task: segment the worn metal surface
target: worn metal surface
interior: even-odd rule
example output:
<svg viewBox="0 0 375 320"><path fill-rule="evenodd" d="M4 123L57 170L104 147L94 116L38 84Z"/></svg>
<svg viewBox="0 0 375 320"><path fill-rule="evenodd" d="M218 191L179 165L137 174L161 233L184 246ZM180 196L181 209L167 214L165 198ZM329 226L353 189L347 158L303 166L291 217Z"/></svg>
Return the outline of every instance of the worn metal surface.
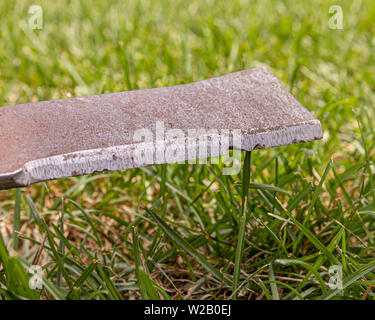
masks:
<svg viewBox="0 0 375 320"><path fill-rule="evenodd" d="M151 131L154 135L151 143L143 143L145 148L153 148L162 152L166 144L177 142L156 135L156 124L163 122L165 132L170 129L179 129L187 135L188 129L217 129L220 135L228 130L230 136L237 129L241 134L241 145L230 140L230 146L247 150L259 149L313 140L322 138L322 129L319 121L292 96L266 68L262 67L230 74L193 83L169 87L123 92L9 106L0 108L0 189L29 185L36 182L64 177L88 174L96 171L125 169L141 166L134 159L134 149L143 142L135 142L134 135L137 130L145 128ZM186 151L178 160L193 159L200 155ZM227 150L208 151L207 156L214 156L223 153ZM179 148L183 148L193 140L179 140ZM155 157L144 165L166 162Z"/></svg>

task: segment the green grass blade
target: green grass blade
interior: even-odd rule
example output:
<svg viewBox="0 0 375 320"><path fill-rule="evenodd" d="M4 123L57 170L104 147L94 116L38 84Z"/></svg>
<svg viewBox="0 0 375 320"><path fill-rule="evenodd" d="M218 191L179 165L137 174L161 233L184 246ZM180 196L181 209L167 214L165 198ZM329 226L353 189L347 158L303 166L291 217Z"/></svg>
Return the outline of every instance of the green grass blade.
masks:
<svg viewBox="0 0 375 320"><path fill-rule="evenodd" d="M121 294L119 293L109 276L106 270L105 271L100 263L97 263L96 265L96 269L99 275L104 282L108 291L110 298L114 300L122 300Z"/></svg>
<svg viewBox="0 0 375 320"><path fill-rule="evenodd" d="M71 299L74 293L77 289L77 288L81 287L84 283L89 277L96 268L97 267L97 263L96 262L92 262L85 270L80 276L74 283L72 288L69 292L66 298L69 299Z"/></svg>
<svg viewBox="0 0 375 320"><path fill-rule="evenodd" d="M314 235L301 223L295 218L293 216L289 211L285 210L286 213L289 217L302 233L304 235L309 239L311 243L327 257L330 262L336 265L340 265L340 263L336 257L332 254L330 250L325 247L318 239L315 235Z"/></svg>
<svg viewBox="0 0 375 320"><path fill-rule="evenodd" d="M349 287L353 284L358 280L365 276L370 272L372 272L375 268L375 260L374 260L365 265L364 265L343 280L343 285L342 289L338 288L328 290L325 294L319 297L320 300L326 300L335 296L340 293L340 291Z"/></svg>
<svg viewBox="0 0 375 320"><path fill-rule="evenodd" d="M21 216L20 218L21 212L21 193L22 195L21 189L17 188L15 192L15 204L13 220L13 248L17 253L18 249L19 241L18 232L20 231L21 225Z"/></svg>
<svg viewBox="0 0 375 320"><path fill-rule="evenodd" d="M133 251L136 268L136 273L140 291L142 299L159 300L159 295L154 287L154 283L153 281L145 269L146 267L142 260L140 246L137 234L133 228L132 232L133 240Z"/></svg>
<svg viewBox="0 0 375 320"><path fill-rule="evenodd" d="M230 286L231 282L229 280L223 277L223 274L213 267L202 254L201 254L188 242L184 239L175 231L171 228L159 217L150 209L145 209L155 221L157 224L164 232L176 246L181 248L191 255L197 259L204 268L215 276L218 280L223 281Z"/></svg>
<svg viewBox="0 0 375 320"><path fill-rule="evenodd" d="M280 300L279 292L278 289L277 284L275 280L275 277L272 264L270 264L269 267L269 276L272 296L273 300Z"/></svg>
<svg viewBox="0 0 375 320"><path fill-rule="evenodd" d="M232 291L235 292L237 291L238 284L240 276L243 254L244 240L245 235L246 217L247 209L248 193L250 177L251 159L251 151L247 151L244 159L243 176L242 203L240 221L237 242L236 250L235 255L234 272L233 277Z"/></svg>
<svg viewBox="0 0 375 320"><path fill-rule="evenodd" d="M41 216L39 214L32 199L28 196L26 196L26 202L29 207L31 217L32 217L38 226L42 233L46 232L46 228L45 223Z"/></svg>

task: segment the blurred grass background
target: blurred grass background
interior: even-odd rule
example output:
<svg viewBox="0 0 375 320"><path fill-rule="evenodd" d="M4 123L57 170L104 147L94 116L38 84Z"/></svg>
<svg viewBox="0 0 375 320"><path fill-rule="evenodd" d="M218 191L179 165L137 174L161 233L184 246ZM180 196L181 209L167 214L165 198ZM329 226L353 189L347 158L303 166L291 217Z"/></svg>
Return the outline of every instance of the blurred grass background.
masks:
<svg viewBox="0 0 375 320"><path fill-rule="evenodd" d="M190 82L262 65L267 66L296 98L322 121L324 133L323 141L252 152L249 193L245 173L238 176L221 176L221 167L214 165L183 165L157 166L43 183L16 191L0 191L0 295L1 299L137 299L141 298L184 299L374 299L374 227L375 208L374 169L375 6L372 1L211 1L36 1L0 1L0 106L92 94L156 87ZM44 286L43 290L33 290L27 285L31 275L25 271L32 264L43 266ZM337 4L344 10L343 30L331 30L328 25L330 6ZM31 30L28 25L30 5L43 7L43 30ZM329 288L331 266L337 266L342 269L343 290ZM240 213L244 193L249 196L244 221Z"/></svg>

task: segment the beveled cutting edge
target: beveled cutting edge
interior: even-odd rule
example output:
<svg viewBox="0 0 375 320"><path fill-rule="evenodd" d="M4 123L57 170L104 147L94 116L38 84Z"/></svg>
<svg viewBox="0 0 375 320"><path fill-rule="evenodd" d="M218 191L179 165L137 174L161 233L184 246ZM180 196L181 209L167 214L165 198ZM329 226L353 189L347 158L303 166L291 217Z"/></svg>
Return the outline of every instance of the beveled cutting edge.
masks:
<svg viewBox="0 0 375 320"><path fill-rule="evenodd" d="M272 74L264 67L260 67L183 85L89 96L0 107L0 189L5 189L29 185L37 182L71 176L83 175L106 170L122 170L140 166L134 160L134 151L141 143L147 149L159 150L169 143L177 143L164 138L160 139L156 135L156 123L163 122L165 130L179 129L186 133L191 129L216 129L223 132L228 129L230 135L237 130L241 133L241 144L237 145L231 137L229 146L238 149L251 150L322 139L322 130L320 122L292 96ZM134 134L138 129L149 129L154 135L153 141L149 143L135 141ZM178 161L198 158L199 153L193 154L186 152ZM182 148L191 147L192 142L186 139L178 146ZM218 152L208 151L207 156L215 156L225 153L226 149ZM147 165L164 163L154 157Z"/></svg>

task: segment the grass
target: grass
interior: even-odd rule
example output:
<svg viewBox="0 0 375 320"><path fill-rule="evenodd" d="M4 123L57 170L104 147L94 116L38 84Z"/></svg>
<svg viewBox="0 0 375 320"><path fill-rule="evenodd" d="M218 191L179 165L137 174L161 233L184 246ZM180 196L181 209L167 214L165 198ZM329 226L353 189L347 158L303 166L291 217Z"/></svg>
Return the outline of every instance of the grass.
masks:
<svg viewBox="0 0 375 320"><path fill-rule="evenodd" d="M0 1L0 105L180 84L265 64L298 100L321 120L324 132L323 141L255 151L243 157L245 164L239 176L224 176L220 165L165 165L65 179L39 184L27 188L0 192L0 299L283 299L375 299L375 196L374 173L375 139L374 135L375 69L375 7L371 1L340 1L344 15L344 30L333 30L328 27L329 5L337 4L319 0L306 2L264 0L260 1L109 1L19 1ZM28 29L28 9L31 4L40 4L44 11L44 26L42 30ZM28 267L33 264L43 267L43 290L30 289ZM342 270L342 290L329 287L333 266Z"/></svg>

